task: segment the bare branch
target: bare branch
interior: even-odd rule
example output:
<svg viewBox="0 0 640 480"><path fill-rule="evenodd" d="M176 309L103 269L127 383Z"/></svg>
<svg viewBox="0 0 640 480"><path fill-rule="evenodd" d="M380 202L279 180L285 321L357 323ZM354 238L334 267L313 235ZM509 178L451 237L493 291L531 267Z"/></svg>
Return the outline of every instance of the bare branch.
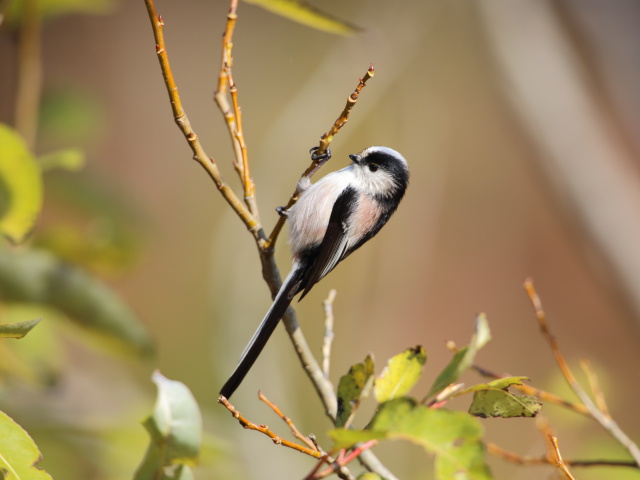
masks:
<svg viewBox="0 0 640 480"><path fill-rule="evenodd" d="M261 241L264 235L261 225L224 181L214 159L207 155L190 123L182 105L178 90L170 65L164 41L163 30L164 23L161 17L157 14L153 0L145 0L156 43L156 50L167 89L175 121L185 137L193 153L193 157L207 172L225 199L240 218L257 241Z"/></svg>
<svg viewBox="0 0 640 480"><path fill-rule="evenodd" d="M612 418L607 413L600 410L578 382L571 371L561 352L558 344L548 327L544 310L531 280L527 280L524 285L537 317L540 328L543 334L547 340L554 354L556 361L566 380L570 387L589 411L592 417L621 444L625 447L632 456L638 465L640 465L640 450L636 444L626 435Z"/></svg>

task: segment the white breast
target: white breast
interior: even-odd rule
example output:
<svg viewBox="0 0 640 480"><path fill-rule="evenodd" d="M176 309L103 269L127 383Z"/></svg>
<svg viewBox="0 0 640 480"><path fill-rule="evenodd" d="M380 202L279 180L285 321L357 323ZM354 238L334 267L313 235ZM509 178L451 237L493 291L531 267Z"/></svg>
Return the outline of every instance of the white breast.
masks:
<svg viewBox="0 0 640 480"><path fill-rule="evenodd" d="M294 256L312 244L320 242L324 236L335 201L343 190L354 181L353 165L338 171L330 173L304 191L298 201L289 209L288 216L291 249Z"/></svg>

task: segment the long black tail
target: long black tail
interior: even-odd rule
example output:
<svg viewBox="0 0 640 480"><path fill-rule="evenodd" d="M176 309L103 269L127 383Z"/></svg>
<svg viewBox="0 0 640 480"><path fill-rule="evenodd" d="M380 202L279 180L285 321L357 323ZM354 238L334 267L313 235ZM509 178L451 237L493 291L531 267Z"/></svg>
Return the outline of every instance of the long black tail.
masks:
<svg viewBox="0 0 640 480"><path fill-rule="evenodd" d="M300 270L294 268L284 282L265 317L256 331L243 353L237 367L220 391L220 394L229 399L241 383L248 372L251 368L263 349L294 297L300 289Z"/></svg>

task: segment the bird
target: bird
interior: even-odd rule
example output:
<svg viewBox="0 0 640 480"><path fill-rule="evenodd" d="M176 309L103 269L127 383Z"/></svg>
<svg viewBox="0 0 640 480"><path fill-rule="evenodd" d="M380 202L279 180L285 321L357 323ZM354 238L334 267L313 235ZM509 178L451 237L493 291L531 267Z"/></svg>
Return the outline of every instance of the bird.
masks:
<svg viewBox="0 0 640 480"><path fill-rule="evenodd" d="M271 306L244 351L236 368L220 391L220 395L229 399L239 386L263 349L294 297L302 291L299 301L306 296L313 286L335 268L342 261L378 233L396 210L406 191L409 181L409 171L406 159L398 151L382 146L371 146L356 154L349 155L352 164L342 169L328 174L312 185L309 177L304 177L298 182L299 198L289 209L279 208L277 212L286 217L289 229L290 247L292 255L292 268L275 297ZM328 151L322 160L326 161L332 155ZM311 158L316 159L320 158L314 152Z"/></svg>

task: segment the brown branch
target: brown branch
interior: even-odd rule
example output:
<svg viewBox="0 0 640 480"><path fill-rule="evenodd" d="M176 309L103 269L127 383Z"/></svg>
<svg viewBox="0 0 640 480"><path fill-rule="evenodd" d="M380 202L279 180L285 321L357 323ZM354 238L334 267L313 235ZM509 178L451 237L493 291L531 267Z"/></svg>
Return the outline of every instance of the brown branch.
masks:
<svg viewBox="0 0 640 480"><path fill-rule="evenodd" d="M161 17L156 12L154 0L145 0L149 17L153 31L156 44L156 50L173 112L174 119L185 137L193 153L193 158L203 167L225 199L229 204L258 242L263 241L264 233L259 222L243 204L224 181L214 159L207 155L190 123L182 105L178 90L170 65L164 41L163 30L164 23Z"/></svg>
<svg viewBox="0 0 640 480"><path fill-rule="evenodd" d="M324 453L319 447L317 443L313 441L308 437L302 434L297 428L291 419L291 418L285 415L278 406L273 403L264 395L262 391L259 391L258 395L259 399L268 405L289 427L293 436L304 443L310 448L318 451Z"/></svg>
<svg viewBox="0 0 640 480"><path fill-rule="evenodd" d="M600 410L575 378L561 352L558 344L548 327L544 310L531 280L527 280L524 285L526 291L534 309L541 331L549 344L555 357L556 361L568 384L584 405L589 411L592 417L622 445L626 448L640 467L640 450L636 444L626 435L612 418L607 413Z"/></svg>
<svg viewBox="0 0 640 480"><path fill-rule="evenodd" d="M496 444L488 441L485 445L488 453L503 460L516 464L524 466L538 466L551 465L550 459L543 455L534 457L530 456L524 456L504 449ZM638 465L632 460L607 460L603 459L589 460L564 460L565 464L572 467L623 467L638 468Z"/></svg>
<svg viewBox="0 0 640 480"><path fill-rule="evenodd" d="M554 435L549 435L548 440L551 446L551 452L547 455L550 457L549 462L553 465L565 475L567 479L571 480L575 480L575 479L569 470L567 465L562 458L559 447L558 438Z"/></svg>
<svg viewBox="0 0 640 480"><path fill-rule="evenodd" d="M257 431L267 436L272 440L274 444L284 446L318 459L322 458L325 454L314 448L310 448L281 438L265 425L258 425L244 418L226 398L222 396L220 396L217 401L226 407L227 409L243 428L251 430Z"/></svg>
<svg viewBox="0 0 640 480"><path fill-rule="evenodd" d="M318 159L311 162L310 166L306 169L301 178L310 178L326 161L326 159L322 159L322 155L326 153L333 138L343 126L347 123L349 116L359 97L360 93L369 79L373 77L374 73L373 65L371 64L364 77L359 79L359 82L353 93L348 98L345 107L330 129L320 137L319 145L316 152ZM281 216L274 227L265 245L265 249L273 249L281 230L284 226L285 218ZM285 208L288 209L297 201L301 192L297 186Z"/></svg>
<svg viewBox="0 0 640 480"><path fill-rule="evenodd" d="M214 99L225 119L234 151L234 159L233 164L240 178L243 188L245 202L253 216L258 218L258 210L255 195L255 185L250 174L248 157L242 124L241 110L239 104L236 84L233 79L232 70L233 59L232 55L233 43L233 36L237 19L237 12L238 0L231 0L225 31L222 42L221 64L218 77L217 89L214 95ZM231 97L231 104L228 102Z"/></svg>

